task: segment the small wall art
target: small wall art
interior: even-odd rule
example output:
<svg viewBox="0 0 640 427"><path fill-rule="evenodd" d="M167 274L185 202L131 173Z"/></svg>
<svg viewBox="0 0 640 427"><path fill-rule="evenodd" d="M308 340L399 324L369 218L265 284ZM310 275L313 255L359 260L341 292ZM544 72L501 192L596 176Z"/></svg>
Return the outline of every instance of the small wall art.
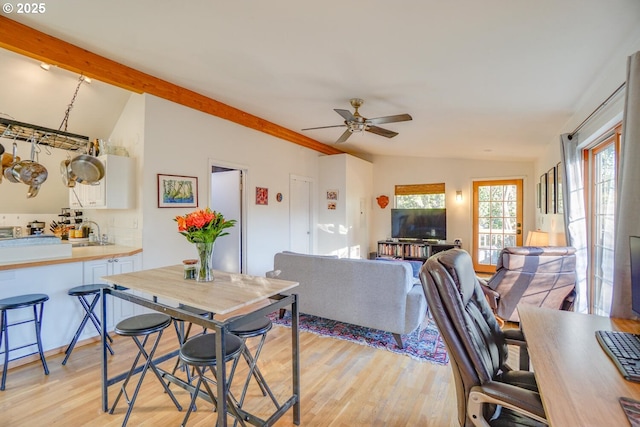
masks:
<svg viewBox="0 0 640 427"><path fill-rule="evenodd" d="M338 190L327 190L326 195L327 200L338 200Z"/></svg>
<svg viewBox="0 0 640 427"><path fill-rule="evenodd" d="M327 209L330 210L336 210L336 203L331 201L327 203Z"/></svg>
<svg viewBox="0 0 640 427"><path fill-rule="evenodd" d="M564 209L563 204L564 204L563 195L563 176L564 174L561 161L556 165L556 213L560 214L564 213Z"/></svg>
<svg viewBox="0 0 640 427"><path fill-rule="evenodd" d="M540 212L544 214L548 213L547 212L547 173L545 173L540 176Z"/></svg>
<svg viewBox="0 0 640 427"><path fill-rule="evenodd" d="M547 173L547 214L556 214L556 195L555 188L556 180L555 182L556 172L554 165Z"/></svg>
<svg viewBox="0 0 640 427"><path fill-rule="evenodd" d="M256 187L256 205L268 205L268 188L258 187Z"/></svg>
<svg viewBox="0 0 640 427"><path fill-rule="evenodd" d="M198 207L198 194L197 177L162 174L157 174L158 186L157 190L158 208L173 208Z"/></svg>

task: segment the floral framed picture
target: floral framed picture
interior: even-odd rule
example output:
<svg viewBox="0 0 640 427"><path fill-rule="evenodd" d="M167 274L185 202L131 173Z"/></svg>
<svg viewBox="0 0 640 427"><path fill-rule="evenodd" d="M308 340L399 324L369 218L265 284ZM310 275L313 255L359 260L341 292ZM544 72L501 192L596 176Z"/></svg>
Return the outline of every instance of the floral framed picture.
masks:
<svg viewBox="0 0 640 427"><path fill-rule="evenodd" d="M268 188L258 187L256 187L256 205L267 205L268 203Z"/></svg>
<svg viewBox="0 0 640 427"><path fill-rule="evenodd" d="M157 174L158 186L158 208L173 208L198 207L198 181L197 177L163 174Z"/></svg>

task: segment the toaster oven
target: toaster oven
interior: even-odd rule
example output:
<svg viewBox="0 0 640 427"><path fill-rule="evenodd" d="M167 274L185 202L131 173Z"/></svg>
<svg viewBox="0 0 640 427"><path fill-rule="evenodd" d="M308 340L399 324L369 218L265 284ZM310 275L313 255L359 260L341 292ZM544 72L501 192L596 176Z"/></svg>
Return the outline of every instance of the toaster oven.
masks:
<svg viewBox="0 0 640 427"><path fill-rule="evenodd" d="M17 238L22 236L22 227L18 226L0 226L0 239Z"/></svg>

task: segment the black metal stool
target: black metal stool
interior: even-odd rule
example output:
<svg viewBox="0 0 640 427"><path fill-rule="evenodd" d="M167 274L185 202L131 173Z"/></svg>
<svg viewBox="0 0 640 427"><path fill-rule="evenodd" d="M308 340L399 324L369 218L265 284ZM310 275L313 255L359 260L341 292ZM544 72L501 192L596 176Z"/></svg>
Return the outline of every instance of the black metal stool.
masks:
<svg viewBox="0 0 640 427"><path fill-rule="evenodd" d="M182 408L163 380L153 361L153 357L163 332L171 323L171 317L160 313L150 313L131 317L123 320L116 325L115 332L120 335L125 336L131 336L138 347L139 351L124 381L109 413L113 413L121 396L124 394L128 404L128 408L122 426L126 426L128 420L148 368L152 370L177 408L181 411ZM130 379L137 369L138 361L142 355L145 359L145 363L142 368L140 378L133 394L130 400L126 392L126 387ZM145 351L145 346L150 336L155 333L157 334L149 352ZM144 336L143 342L139 341L140 336Z"/></svg>
<svg viewBox="0 0 640 427"><path fill-rule="evenodd" d="M280 409L280 405L266 382L257 364L261 352L266 339L267 334L272 328L272 322L268 317L264 316L241 326L230 329L231 333L241 338L245 345L242 351L243 356L249 367L249 371L238 402L241 408L244 401L251 378L254 377L264 396L268 395L277 409ZM247 339L259 336L261 337L253 356L246 344ZM231 321L241 317L239 316L229 319Z"/></svg>
<svg viewBox="0 0 640 427"><path fill-rule="evenodd" d="M101 324L99 319L94 310L99 300L100 296L101 290L108 285L104 284L89 284L72 288L68 291L68 295L77 297L85 311L85 315L72 340L65 351L66 356L62 362L62 366L66 364L83 330L88 321L91 320L98 333L101 333ZM115 353L109 343L114 341L107 333L108 342L106 342L106 347L112 355ZM91 295L94 295L90 303L86 298Z"/></svg>
<svg viewBox="0 0 640 427"><path fill-rule="evenodd" d="M188 322L187 326L185 331L185 321L176 318L172 318L179 344L180 348L189 339L192 326L192 322ZM214 313L201 309L180 303L178 308L183 310L209 319L213 319ZM180 358L178 358L172 371L171 374L174 375L178 368L181 362ZM191 384L191 375L188 369L186 369L187 381ZM204 327L202 334L206 333L207 329Z"/></svg>
<svg viewBox="0 0 640 427"><path fill-rule="evenodd" d="M0 331L0 348L2 345L4 335L4 351L0 353L4 353L4 365L1 383L0 390L5 390L6 378L10 352L31 346L36 345L39 350L10 360L15 360L38 353L44 369L45 375L49 374L43 350L41 338L41 327L44 302L49 301L49 296L45 294L29 294L0 299L0 320L1 324ZM22 324L34 321L36 337L36 342L24 345L11 349L9 346L8 327ZM27 308L33 306L33 319L20 321L9 324L7 318L7 311L15 309Z"/></svg>
<svg viewBox="0 0 640 427"><path fill-rule="evenodd" d="M217 363L216 354L216 333L201 335L189 339L182 347L180 351L180 359L188 365L194 367L198 377L189 407L182 423L181 427L185 426L192 410L195 406L195 401L199 394L201 385L204 384L205 388L215 407L217 408L217 401L209 385L210 380L204 376L204 369L209 368L215 378L215 367ZM244 346L243 341L236 336L229 334L225 337L225 350L224 363L234 360L233 366L229 375L228 383L230 386L233 376L238 358ZM229 391L227 398L228 411L244 426L244 420L236 410L236 405Z"/></svg>

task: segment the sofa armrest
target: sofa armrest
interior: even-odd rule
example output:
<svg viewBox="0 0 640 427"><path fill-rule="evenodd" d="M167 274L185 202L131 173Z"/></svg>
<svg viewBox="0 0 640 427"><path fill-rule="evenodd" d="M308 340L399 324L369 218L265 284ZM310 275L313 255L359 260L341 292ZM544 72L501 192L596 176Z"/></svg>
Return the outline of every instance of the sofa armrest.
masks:
<svg viewBox="0 0 640 427"><path fill-rule="evenodd" d="M498 305L498 301L500 298L500 294L499 294L491 288L488 285L486 280L479 278L477 279L484 294L491 308L495 313L497 309Z"/></svg>

